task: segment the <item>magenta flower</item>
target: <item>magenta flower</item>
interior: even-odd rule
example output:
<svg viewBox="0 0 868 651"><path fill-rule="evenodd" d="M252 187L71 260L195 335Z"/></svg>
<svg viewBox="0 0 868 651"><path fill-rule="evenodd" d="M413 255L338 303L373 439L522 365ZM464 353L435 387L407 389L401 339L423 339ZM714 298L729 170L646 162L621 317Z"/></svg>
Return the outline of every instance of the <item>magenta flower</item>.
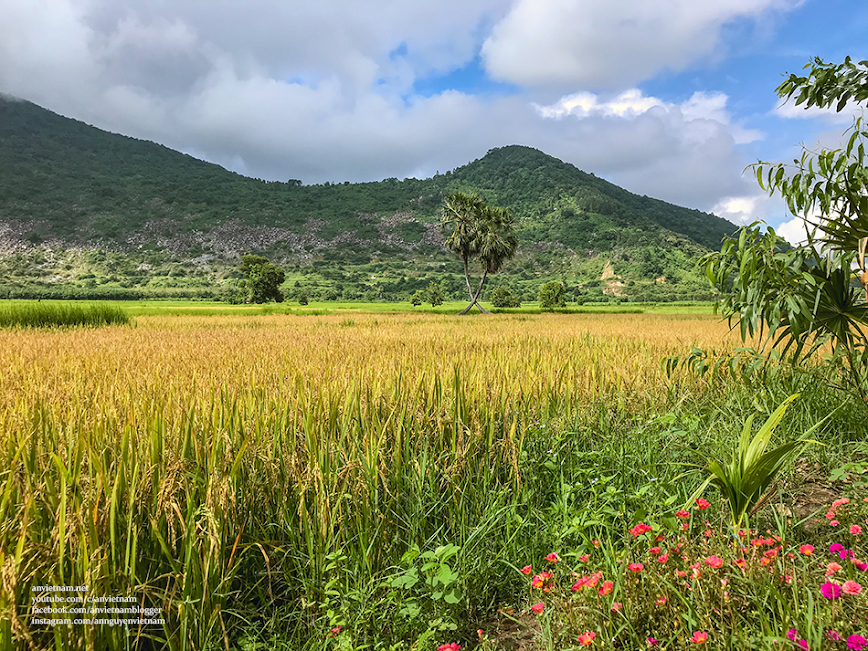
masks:
<svg viewBox="0 0 868 651"><path fill-rule="evenodd" d="M868 641L863 637L859 635L854 634L847 637L847 648L853 651L860 651L868 645Z"/></svg>
<svg viewBox="0 0 868 651"><path fill-rule="evenodd" d="M792 641L796 641L795 640L797 636L797 630L794 628L790 628L792 629L789 629L786 635L787 638Z"/></svg>
<svg viewBox="0 0 868 651"><path fill-rule="evenodd" d="M843 545L839 543L835 543L830 546L829 551L830 553L834 554L844 549Z"/></svg>
<svg viewBox="0 0 868 651"><path fill-rule="evenodd" d="M841 594L841 587L834 583L826 581L821 587L821 592L823 596L827 599L838 599Z"/></svg>

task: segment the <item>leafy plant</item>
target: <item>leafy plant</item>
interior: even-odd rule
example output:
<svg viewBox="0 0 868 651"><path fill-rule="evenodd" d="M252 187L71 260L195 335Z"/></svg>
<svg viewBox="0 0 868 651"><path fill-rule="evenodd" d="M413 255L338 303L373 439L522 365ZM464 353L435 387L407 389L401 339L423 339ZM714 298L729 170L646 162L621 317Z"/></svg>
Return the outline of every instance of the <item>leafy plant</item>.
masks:
<svg viewBox="0 0 868 651"><path fill-rule="evenodd" d="M772 436L788 407L799 395L793 393L769 417L755 435L751 437L754 415L750 415L744 423L737 448L728 464L707 456L706 470L711 474L694 496L701 494L709 484L715 485L728 502L734 528L739 528L748 515L761 507L772 495L766 492L774 479L798 449L814 441L804 438L793 440L767 451Z"/></svg>

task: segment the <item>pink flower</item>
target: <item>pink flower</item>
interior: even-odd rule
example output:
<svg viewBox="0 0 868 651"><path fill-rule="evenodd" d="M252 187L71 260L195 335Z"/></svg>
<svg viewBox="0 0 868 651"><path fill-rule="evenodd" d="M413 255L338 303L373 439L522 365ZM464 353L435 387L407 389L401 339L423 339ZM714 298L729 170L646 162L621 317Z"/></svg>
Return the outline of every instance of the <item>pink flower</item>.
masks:
<svg viewBox="0 0 868 651"><path fill-rule="evenodd" d="M826 576L832 576L836 572L842 569L842 566L836 562L829 562L827 566Z"/></svg>
<svg viewBox="0 0 868 651"><path fill-rule="evenodd" d="M661 547L657 546L653 547L649 549L649 554L654 555L660 554L661 552Z"/></svg>
<svg viewBox="0 0 868 651"><path fill-rule="evenodd" d="M691 641L696 644L700 644L705 643L708 639L708 633L701 631L697 631L692 634Z"/></svg>
<svg viewBox="0 0 868 651"><path fill-rule="evenodd" d="M520 572L525 575L530 575L532 571L532 567L531 565L527 565L522 568L521 568Z"/></svg>
<svg viewBox="0 0 868 651"><path fill-rule="evenodd" d="M444 644L438 647L436 651L460 651L460 644L454 642L452 643Z"/></svg>
<svg viewBox="0 0 868 651"><path fill-rule="evenodd" d="M591 543L595 548L598 548L599 547L601 543L600 540L593 539L592 538Z"/></svg>
<svg viewBox="0 0 868 651"><path fill-rule="evenodd" d="M796 641L796 644L806 651L810 650L809 649L809 646L806 640L800 640Z"/></svg>
<svg viewBox="0 0 868 651"><path fill-rule="evenodd" d="M836 641L840 641L842 638L839 633L838 633L834 630L828 630L825 635L829 640Z"/></svg>
<svg viewBox="0 0 868 651"><path fill-rule="evenodd" d="M586 646L591 645L597 633L589 631L586 631L578 636L578 640L581 645Z"/></svg>
<svg viewBox="0 0 868 651"><path fill-rule="evenodd" d="M790 628L792 629L789 629L786 635L787 638L792 641L796 641L795 640L798 634L796 629L794 628Z"/></svg>
<svg viewBox="0 0 868 651"><path fill-rule="evenodd" d="M841 592L841 587L834 583L826 581L821 587L821 592L824 597L831 600L840 598Z"/></svg>
<svg viewBox="0 0 868 651"><path fill-rule="evenodd" d="M614 612L619 612L621 611L623 607L623 603L621 602L616 602L612 604L611 611Z"/></svg>
<svg viewBox="0 0 868 651"><path fill-rule="evenodd" d="M679 518L685 519L690 517L689 512L683 509L679 509L675 514L676 517Z"/></svg>
<svg viewBox="0 0 868 651"><path fill-rule="evenodd" d="M636 537L645 533L653 530L652 527L644 523L639 523L630 529L631 534Z"/></svg>
<svg viewBox="0 0 868 651"><path fill-rule="evenodd" d="M635 563L632 563L628 565L628 570L635 573L641 572L644 568L644 567L643 563L639 562Z"/></svg>
<svg viewBox="0 0 868 651"><path fill-rule="evenodd" d="M715 569L718 569L722 567L724 563L723 559L715 555L712 555L705 559L706 564L710 566Z"/></svg>
<svg viewBox="0 0 868 651"><path fill-rule="evenodd" d="M664 564L668 561L669 557L668 553L664 553L657 557L657 562Z"/></svg>
<svg viewBox="0 0 868 651"><path fill-rule="evenodd" d="M832 504L832 509L837 509L841 506L848 504L851 501L847 498L840 498L835 500L834 500Z"/></svg>
<svg viewBox="0 0 868 651"><path fill-rule="evenodd" d="M338 625L332 628L331 628L329 633L327 636L328 638L332 638L339 634L340 633L342 629L342 625Z"/></svg>
<svg viewBox="0 0 868 651"><path fill-rule="evenodd" d="M542 613L544 609L545 605L544 602L539 602L531 606L531 610L536 614L538 615Z"/></svg>
<svg viewBox="0 0 868 651"><path fill-rule="evenodd" d="M844 547L843 545L839 543L833 543L829 548L829 552L833 554L837 553L845 548Z"/></svg>
<svg viewBox="0 0 868 651"><path fill-rule="evenodd" d="M836 519L834 519L829 522L829 525L833 527L837 527L840 524L838 520Z"/></svg>
<svg viewBox="0 0 868 651"><path fill-rule="evenodd" d="M848 580L843 583L841 587L844 594L851 595L859 595L862 591L862 587L857 581Z"/></svg>
<svg viewBox="0 0 868 651"><path fill-rule="evenodd" d="M856 634L848 636L846 643L847 643L847 648L853 651L860 651L868 644L868 640L861 636Z"/></svg>
<svg viewBox="0 0 868 651"><path fill-rule="evenodd" d="M585 555L580 555L578 558L579 562L586 563L590 560L588 559L590 558L588 554L583 554Z"/></svg>
<svg viewBox="0 0 868 651"><path fill-rule="evenodd" d="M661 606L666 604L667 600L665 596L661 596L656 599L656 604Z"/></svg>
<svg viewBox="0 0 868 651"><path fill-rule="evenodd" d="M599 595L605 596L611 593L615 584L611 581L605 581L601 586L598 591Z"/></svg>
<svg viewBox="0 0 868 651"><path fill-rule="evenodd" d="M862 530L861 526L855 524L850 526L849 530L852 535L856 536L861 535L862 531Z"/></svg>
<svg viewBox="0 0 868 651"><path fill-rule="evenodd" d="M552 552L545 556L545 560L550 562L555 563L559 562L561 560L559 556L556 552Z"/></svg>
<svg viewBox="0 0 868 651"><path fill-rule="evenodd" d="M656 638L652 637L649 636L646 640L649 646L659 646L659 642Z"/></svg>
<svg viewBox="0 0 868 651"><path fill-rule="evenodd" d="M799 547L799 551L804 555L810 555L813 553L814 549L813 545L808 544L804 544Z"/></svg>
<svg viewBox="0 0 868 651"><path fill-rule="evenodd" d="M708 501L703 498L698 498L695 502L697 507L702 510L709 508L710 504Z"/></svg>

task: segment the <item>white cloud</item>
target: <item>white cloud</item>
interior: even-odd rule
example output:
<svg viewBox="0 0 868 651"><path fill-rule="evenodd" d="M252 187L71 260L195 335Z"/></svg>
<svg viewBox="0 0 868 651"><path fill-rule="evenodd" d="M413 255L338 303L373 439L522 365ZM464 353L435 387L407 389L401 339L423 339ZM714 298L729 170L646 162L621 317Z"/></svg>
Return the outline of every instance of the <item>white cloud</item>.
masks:
<svg viewBox="0 0 868 651"><path fill-rule="evenodd" d="M628 87L664 69L679 70L714 53L724 26L737 19L756 19L770 11L785 11L801 4L799 0L716 0L709 2L690 0L587 0L580 2L561 0L517 0L508 15L494 27L482 50L489 72L497 78L528 86L611 88Z"/></svg>
<svg viewBox="0 0 868 651"><path fill-rule="evenodd" d="M171 3L124 0L5 0L0 3L0 89L109 130L156 141L253 176L272 179L301 178L305 183L428 175L464 164L492 148L514 143L533 146L639 193L707 210L726 198L748 196L756 189L740 175L746 163L736 146L763 137L732 118L725 93L701 92L678 104L631 89L609 97L580 91L547 105L533 104L531 90L493 99L450 90L428 97L412 96L413 83L422 76L458 69L474 58L490 33L484 53L490 66L511 38L519 48L531 32L516 31L516 15L531 9L521 0L444 0L438 3L398 0L291 2L280 1L180 0ZM726 20L786 6L782 0L722 0L716 3L660 2L572 3L539 0L539 9L531 18L543 26L571 11L604 18L593 26L593 38L567 54L574 57L605 40L605 51L623 50L593 74L611 74L617 84L656 69L706 53L705 44L689 56L686 48L702 35L713 42ZM551 47L525 51L529 73L557 54L577 28L566 24L553 31ZM633 44L622 39L635 31L649 32ZM662 54L650 52L653 39ZM561 77L581 81L582 75Z"/></svg>

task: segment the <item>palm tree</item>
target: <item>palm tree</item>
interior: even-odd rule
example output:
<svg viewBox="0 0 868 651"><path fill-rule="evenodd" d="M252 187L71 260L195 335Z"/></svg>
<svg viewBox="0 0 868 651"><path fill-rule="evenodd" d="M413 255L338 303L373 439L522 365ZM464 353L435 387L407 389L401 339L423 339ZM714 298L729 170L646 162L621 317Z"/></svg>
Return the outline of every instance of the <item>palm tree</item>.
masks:
<svg viewBox="0 0 868 651"><path fill-rule="evenodd" d="M458 191L447 196L442 214L441 227L448 231L451 227L452 231L445 239L445 246L461 257L464 267L465 279L471 303L458 314L467 314L475 304L482 313L490 313L477 303L488 274L497 273L505 262L513 256L517 248L518 243L513 231L513 217L506 208L488 206L478 194ZM482 277L474 293L470 280L469 265L471 260L476 260L482 265Z"/></svg>

